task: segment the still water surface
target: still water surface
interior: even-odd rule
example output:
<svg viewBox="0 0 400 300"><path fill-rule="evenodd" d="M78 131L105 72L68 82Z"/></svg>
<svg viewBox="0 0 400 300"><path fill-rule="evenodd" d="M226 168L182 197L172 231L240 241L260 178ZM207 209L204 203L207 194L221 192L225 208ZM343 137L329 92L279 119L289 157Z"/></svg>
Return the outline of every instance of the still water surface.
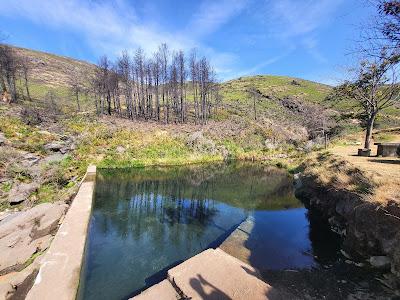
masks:
<svg viewBox="0 0 400 300"><path fill-rule="evenodd" d="M286 172L272 167L249 163L232 163L228 164L197 165L186 167L152 168L125 170L100 170L97 176L94 207L90 223L85 260L79 294L79 299L126 299L164 278L168 269L210 247L217 247L240 223L250 217L255 223L246 245L250 249L255 249L249 260L262 270L300 269L316 267L322 261L333 259L336 252L336 245L327 244L328 235L312 232L307 212L300 202L294 197L292 180Z"/></svg>

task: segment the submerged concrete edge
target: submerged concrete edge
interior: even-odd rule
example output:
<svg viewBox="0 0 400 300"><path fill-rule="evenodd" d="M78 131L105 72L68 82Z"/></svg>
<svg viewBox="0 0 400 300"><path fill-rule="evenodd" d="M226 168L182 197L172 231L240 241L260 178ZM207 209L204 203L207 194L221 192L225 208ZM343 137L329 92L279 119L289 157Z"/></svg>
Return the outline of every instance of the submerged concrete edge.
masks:
<svg viewBox="0 0 400 300"><path fill-rule="evenodd" d="M87 233L92 207L96 173L96 166L90 165L81 183L78 191L62 223L49 248L40 263L40 268L33 285L31 289L28 293L26 299L36 300L38 299L45 300L49 299L66 300L74 300L77 294L80 280L80 275L83 262Z"/></svg>

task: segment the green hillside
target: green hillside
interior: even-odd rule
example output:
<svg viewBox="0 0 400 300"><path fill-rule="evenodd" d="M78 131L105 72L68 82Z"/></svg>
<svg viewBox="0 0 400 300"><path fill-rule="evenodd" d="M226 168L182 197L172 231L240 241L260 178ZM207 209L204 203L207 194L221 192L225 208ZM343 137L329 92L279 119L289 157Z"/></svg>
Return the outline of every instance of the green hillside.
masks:
<svg viewBox="0 0 400 300"><path fill-rule="evenodd" d="M321 103L332 88L326 85L301 79L283 76L261 75L256 76L242 77L222 83L221 87L224 98L227 102L234 101L244 101L248 98L247 91L252 87L258 89L262 95L272 98L282 98L286 96L293 96L303 100L315 103Z"/></svg>

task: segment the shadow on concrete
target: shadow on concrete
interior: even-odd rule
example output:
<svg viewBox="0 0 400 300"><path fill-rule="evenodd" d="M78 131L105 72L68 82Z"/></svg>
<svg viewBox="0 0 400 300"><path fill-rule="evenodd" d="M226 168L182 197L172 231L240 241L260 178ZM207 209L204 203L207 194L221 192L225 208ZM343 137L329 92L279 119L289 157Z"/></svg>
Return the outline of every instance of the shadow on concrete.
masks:
<svg viewBox="0 0 400 300"><path fill-rule="evenodd" d="M206 280L199 274L197 274L197 278L191 278L190 280L190 284L193 289L197 292L201 299L214 300L228 300L232 299L232 298L228 296L228 295ZM206 292L206 289L211 290L210 292Z"/></svg>
<svg viewBox="0 0 400 300"><path fill-rule="evenodd" d="M382 159L370 159L367 161L373 162L387 164L399 164L400 166L400 159L390 159L386 160Z"/></svg>

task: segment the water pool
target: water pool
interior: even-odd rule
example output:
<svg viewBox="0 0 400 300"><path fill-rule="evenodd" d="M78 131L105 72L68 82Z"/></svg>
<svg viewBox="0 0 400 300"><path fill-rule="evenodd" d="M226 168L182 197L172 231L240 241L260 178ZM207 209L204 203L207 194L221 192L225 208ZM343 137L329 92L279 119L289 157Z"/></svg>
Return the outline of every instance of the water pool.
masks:
<svg viewBox="0 0 400 300"><path fill-rule="evenodd" d="M291 178L284 170L253 163L231 163L227 164L196 165L185 167L160 167L126 170L99 170L97 175L93 210L88 234L84 266L82 272L78 299L126 299L165 278L168 269L210 247L217 247L242 222L250 217L254 222L254 227L246 246L255 250L249 260L262 269L278 270L292 268L302 269L314 267L320 263L316 257L323 259L320 255L313 255L320 251L328 256L336 253L336 246L327 251L321 251L318 245L326 245L313 237L306 209L294 196Z"/></svg>

